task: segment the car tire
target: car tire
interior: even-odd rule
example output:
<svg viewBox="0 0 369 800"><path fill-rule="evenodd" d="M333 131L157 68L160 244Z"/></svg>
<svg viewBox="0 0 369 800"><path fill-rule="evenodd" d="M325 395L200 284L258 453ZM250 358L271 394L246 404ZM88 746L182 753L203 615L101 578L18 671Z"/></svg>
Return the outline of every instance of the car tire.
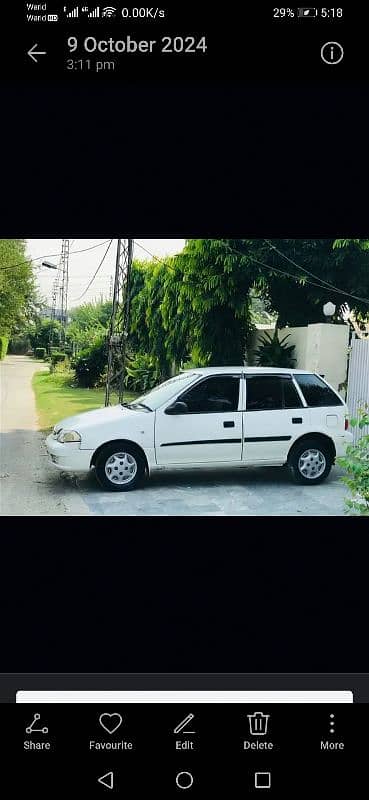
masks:
<svg viewBox="0 0 369 800"><path fill-rule="evenodd" d="M311 485L321 484L328 476L331 470L334 461L330 447L318 439L308 439L296 444L292 449L288 459L288 466L295 482L300 484Z"/></svg>
<svg viewBox="0 0 369 800"><path fill-rule="evenodd" d="M139 487L143 482L147 471L145 459L141 452L134 445L118 441L115 443L106 445L100 452L97 458L95 466L95 470L98 481L103 488L110 491L119 492L131 491Z"/></svg>

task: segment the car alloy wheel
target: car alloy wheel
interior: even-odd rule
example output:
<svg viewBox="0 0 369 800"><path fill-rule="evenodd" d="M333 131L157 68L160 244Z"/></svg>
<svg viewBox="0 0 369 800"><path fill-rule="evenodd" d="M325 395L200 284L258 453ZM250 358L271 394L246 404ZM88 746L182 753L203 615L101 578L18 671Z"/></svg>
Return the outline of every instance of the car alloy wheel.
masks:
<svg viewBox="0 0 369 800"><path fill-rule="evenodd" d="M327 464L324 454L318 449L309 448L300 455L298 462L298 468L301 474L305 479L312 480L319 478L325 471Z"/></svg>
<svg viewBox="0 0 369 800"><path fill-rule="evenodd" d="M123 452L112 454L107 460L105 464L105 474L108 480L114 485L126 485L132 482L135 478L137 474L138 468L137 462L134 456L131 453Z"/></svg>

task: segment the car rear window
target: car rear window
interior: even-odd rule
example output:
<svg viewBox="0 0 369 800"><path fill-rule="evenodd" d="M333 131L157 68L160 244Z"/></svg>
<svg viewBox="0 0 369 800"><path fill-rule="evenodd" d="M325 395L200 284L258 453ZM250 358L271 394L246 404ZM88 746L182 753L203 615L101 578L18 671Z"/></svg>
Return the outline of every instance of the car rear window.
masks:
<svg viewBox="0 0 369 800"><path fill-rule="evenodd" d="M330 387L325 384L323 380L316 375L301 375L295 375L295 379L301 389L307 404L310 407L336 406L343 405L343 402Z"/></svg>

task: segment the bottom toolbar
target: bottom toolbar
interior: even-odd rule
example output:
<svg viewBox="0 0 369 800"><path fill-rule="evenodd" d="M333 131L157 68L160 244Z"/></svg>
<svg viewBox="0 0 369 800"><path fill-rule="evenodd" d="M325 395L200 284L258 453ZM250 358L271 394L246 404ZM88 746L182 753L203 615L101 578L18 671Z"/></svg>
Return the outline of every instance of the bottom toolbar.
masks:
<svg viewBox="0 0 369 800"><path fill-rule="evenodd" d="M296 797L301 791L342 791L343 787L352 793L361 779L361 767L364 750L367 705L338 702L328 703L262 703L258 704L217 702L199 703L76 703L25 703L3 706L3 746L19 767L16 780L17 795L25 785L29 794L45 798L74 787L74 796L102 797L109 793L131 798L147 796L159 791L161 797L179 797L186 791L189 797L228 796L236 799L263 792L270 796ZM4 736L4 715L9 720L8 735Z"/></svg>

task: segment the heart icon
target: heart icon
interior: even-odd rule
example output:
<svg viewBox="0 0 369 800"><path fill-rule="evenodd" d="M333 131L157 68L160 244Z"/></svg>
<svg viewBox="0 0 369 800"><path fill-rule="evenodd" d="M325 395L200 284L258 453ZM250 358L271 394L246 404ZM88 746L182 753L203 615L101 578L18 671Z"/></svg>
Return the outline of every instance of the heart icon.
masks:
<svg viewBox="0 0 369 800"><path fill-rule="evenodd" d="M123 719L121 715L117 713L111 713L113 714L106 713L102 713L99 718L99 722L102 727L107 733L112 734L117 731L120 726L122 725Z"/></svg>

